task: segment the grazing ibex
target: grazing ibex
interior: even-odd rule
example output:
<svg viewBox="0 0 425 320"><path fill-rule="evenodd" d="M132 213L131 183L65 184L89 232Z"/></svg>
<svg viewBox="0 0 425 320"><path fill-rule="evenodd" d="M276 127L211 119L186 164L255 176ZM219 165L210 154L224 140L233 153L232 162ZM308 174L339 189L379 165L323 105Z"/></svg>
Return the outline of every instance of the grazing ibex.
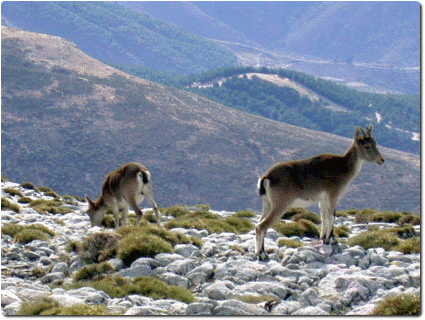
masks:
<svg viewBox="0 0 425 320"><path fill-rule="evenodd" d="M336 242L333 233L333 228L335 209L338 202L344 195L353 179L358 175L365 160L382 165L385 160L378 150L376 142L371 133L372 124L365 131L359 127L355 128L354 140L351 146L344 155L324 154L308 159L283 162L275 164L259 179L258 184L259 193L263 201L263 209L259 222L255 227L256 239L256 245L255 252L261 260L268 259L264 247L264 237L268 228L282 216L284 212L293 207L306 207L319 203L322 221L322 225L320 237L325 244L331 244Z"/></svg>
<svg viewBox="0 0 425 320"><path fill-rule="evenodd" d="M133 209L137 216L135 225L139 224L143 214L138 205L145 197L154 210L157 222L160 224L160 216L157 205L154 198L151 179L151 175L147 168L139 163L133 162L124 165L116 170L109 173L106 177L102 187L102 192L99 198L95 202L86 195L89 207L86 213L89 215L92 226L100 226L104 218L105 214L108 208L113 212L115 228L126 225L129 207ZM121 220L119 212L120 208L124 212Z"/></svg>

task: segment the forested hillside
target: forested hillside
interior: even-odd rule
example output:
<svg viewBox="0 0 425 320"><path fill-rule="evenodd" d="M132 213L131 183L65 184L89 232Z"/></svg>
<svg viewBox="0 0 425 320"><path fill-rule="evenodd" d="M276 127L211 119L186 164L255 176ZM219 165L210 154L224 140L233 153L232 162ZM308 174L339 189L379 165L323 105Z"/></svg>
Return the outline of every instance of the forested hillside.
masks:
<svg viewBox="0 0 425 320"><path fill-rule="evenodd" d="M73 42L83 51L93 57L111 64L129 64L164 71L171 71L186 74L196 73L214 68L234 65L236 61L235 55L210 41L173 26L163 21L117 5L112 2L103 2L81 1L71 2L49 1L8 1L2 3L2 25L9 26L33 32L37 32L61 37Z"/></svg>
<svg viewBox="0 0 425 320"><path fill-rule="evenodd" d="M365 93L325 80L302 73L288 70L245 67L247 68L229 68L205 72L199 75L187 77L174 84L184 87L193 92L228 106L257 115L310 129L347 136L347 127L363 126L373 122L379 144L388 147L419 154L420 144L418 140L413 140L413 133L420 133L420 97L416 95L389 95ZM321 98L315 101L289 87L283 87L261 79L255 76L251 79L246 76L247 73L274 74L293 81L318 94ZM340 110L328 107L330 102L340 106Z"/></svg>

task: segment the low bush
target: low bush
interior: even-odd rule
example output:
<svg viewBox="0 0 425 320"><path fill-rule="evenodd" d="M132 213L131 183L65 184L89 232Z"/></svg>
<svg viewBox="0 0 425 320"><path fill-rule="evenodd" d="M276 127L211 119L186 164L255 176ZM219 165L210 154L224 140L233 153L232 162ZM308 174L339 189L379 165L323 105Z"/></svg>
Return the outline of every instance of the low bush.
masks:
<svg viewBox="0 0 425 320"><path fill-rule="evenodd" d="M397 235L391 232L388 232L384 230L380 230L376 231L366 231L348 239L348 244L351 246L359 245L365 249L374 248L380 247L386 250L391 250L391 248L400 244L400 240Z"/></svg>
<svg viewBox="0 0 425 320"><path fill-rule="evenodd" d="M247 218L239 217L236 213L231 216L224 219L218 215L206 210L200 210L193 212L187 212L184 214L170 220L165 225L166 229L179 228L185 228L189 229L192 228L199 230L207 230L210 234L214 233L231 232L237 234L246 233L253 229L254 225Z"/></svg>
<svg viewBox="0 0 425 320"><path fill-rule="evenodd" d="M10 201L4 197L2 197L1 200L1 210L11 210L15 212L20 213L20 206Z"/></svg>
<svg viewBox="0 0 425 320"><path fill-rule="evenodd" d="M4 188L3 191L8 193L13 196L14 195L18 195L16 196L22 197L24 196L22 192L20 190L13 188Z"/></svg>
<svg viewBox="0 0 425 320"><path fill-rule="evenodd" d="M60 305L57 301L52 298L48 297L43 297L28 301L23 301L19 309L16 313L16 315L27 316L40 315L45 311L50 309L59 307Z"/></svg>
<svg viewBox="0 0 425 320"><path fill-rule="evenodd" d="M44 215L49 213L56 214L65 214L73 211L72 209L65 207L61 207L64 203L59 199L57 198L52 200L38 199L34 200L29 203L29 206L39 213Z"/></svg>
<svg viewBox="0 0 425 320"><path fill-rule="evenodd" d="M175 218L182 216L190 214L190 210L180 205L176 205L164 209L162 210L161 211L163 215L177 217Z"/></svg>
<svg viewBox="0 0 425 320"><path fill-rule="evenodd" d="M73 277L73 281L90 280L99 280L103 279L107 275L112 273L115 269L113 265L110 262L106 261L107 262L89 264L80 269L81 270L76 271Z"/></svg>
<svg viewBox="0 0 425 320"><path fill-rule="evenodd" d="M33 190L38 191L37 189L32 183L28 182L22 182L24 183L20 184L21 187L25 189Z"/></svg>
<svg viewBox="0 0 425 320"><path fill-rule="evenodd" d="M34 200L30 199L32 198L26 197L25 196L20 198L16 201L19 203L24 203L26 204L31 202L32 201Z"/></svg>
<svg viewBox="0 0 425 320"><path fill-rule="evenodd" d="M102 290L112 298L121 298L131 294L136 294L150 297L154 299L173 299L187 303L190 303L195 301L193 294L188 290L181 287L169 285L155 277L143 276L137 277L133 279L116 276L108 276L103 279L98 281L80 281L64 286L66 290L79 288L82 287L92 287L98 290Z"/></svg>
<svg viewBox="0 0 425 320"><path fill-rule="evenodd" d="M20 225L9 223L5 223L1 229L1 234L7 234L13 237L15 241L26 244L34 240L41 240L46 241L50 239L51 237L55 236L55 232L52 231L43 225L39 224L24 225Z"/></svg>
<svg viewBox="0 0 425 320"><path fill-rule="evenodd" d="M286 222L279 222L275 223L272 227L279 233L284 236L289 237L293 236L319 238L320 234L319 228L312 222L310 220L302 219L296 222L284 223Z"/></svg>
<svg viewBox="0 0 425 320"><path fill-rule="evenodd" d="M39 315L50 316L97 316L114 315L107 311L106 305L102 304L93 305L85 304L79 304L66 307L60 307L52 308L44 311Z"/></svg>
<svg viewBox="0 0 425 320"><path fill-rule="evenodd" d="M413 237L415 238L410 238L401 242L401 243L392 248L393 250L402 252L406 254L411 253L420 253L421 251L421 241L420 237Z"/></svg>
<svg viewBox="0 0 425 320"><path fill-rule="evenodd" d="M390 296L385 299L376 305L374 309L372 310L371 315L380 316L391 316L400 315L413 316L421 314L421 300L420 295L416 295L412 294L403 293L394 296Z"/></svg>
<svg viewBox="0 0 425 320"><path fill-rule="evenodd" d="M132 233L123 238L119 243L118 248L118 258L122 260L128 266L137 259L141 257L153 257L159 253L170 253L174 251L170 243L156 235L150 234Z"/></svg>
<svg viewBox="0 0 425 320"><path fill-rule="evenodd" d="M304 246L305 245L301 242L298 242L294 240L290 239L288 239L280 238L278 241L278 246L280 247L284 247L284 246L292 248L296 248Z"/></svg>
<svg viewBox="0 0 425 320"><path fill-rule="evenodd" d="M238 218L250 218L255 217L258 215L254 213L255 212L244 210L246 211L240 211L236 212L231 216Z"/></svg>
<svg viewBox="0 0 425 320"><path fill-rule="evenodd" d="M377 212L371 215L370 217L370 221L376 222L380 222L393 223L398 222L399 219L403 216L402 213L398 212L388 211L385 211L381 212Z"/></svg>
<svg viewBox="0 0 425 320"><path fill-rule="evenodd" d="M420 225L420 220L421 222L420 215L411 213L407 213L401 217L398 222L400 226L404 226L406 224L416 225Z"/></svg>
<svg viewBox="0 0 425 320"><path fill-rule="evenodd" d="M321 218L318 214L305 210L305 211L297 213L291 217L291 220L295 221L299 221L302 219L308 220L314 223L315 224L320 224L321 222Z"/></svg>
<svg viewBox="0 0 425 320"><path fill-rule="evenodd" d="M116 256L118 247L119 240L122 239L120 235L112 231L105 230L105 231L96 232L84 238L81 243L74 244L77 246L77 252L79 256L82 260L90 263L95 262L102 262L110 259Z"/></svg>
<svg viewBox="0 0 425 320"><path fill-rule="evenodd" d="M342 226L334 227L333 231L334 236L341 238L346 237L344 238L348 238L349 237L350 229L349 227L345 225L340 225Z"/></svg>
<svg viewBox="0 0 425 320"><path fill-rule="evenodd" d="M45 233L41 231L32 229L25 229L15 234L14 239L16 241L23 244L26 244L34 240L39 240L46 241L50 239L50 237Z"/></svg>

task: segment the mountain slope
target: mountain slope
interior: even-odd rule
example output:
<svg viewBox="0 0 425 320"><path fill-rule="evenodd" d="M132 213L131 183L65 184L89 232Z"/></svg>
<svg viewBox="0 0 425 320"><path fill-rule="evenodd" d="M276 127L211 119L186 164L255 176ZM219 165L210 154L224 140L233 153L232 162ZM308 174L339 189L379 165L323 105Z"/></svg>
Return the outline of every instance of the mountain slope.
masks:
<svg viewBox="0 0 425 320"><path fill-rule="evenodd" d="M114 4L113 2L71 2L10 1L2 3L2 25L10 26L34 32L38 32L62 37L77 44L79 48L89 55L106 62L118 64L131 64L163 71L167 70L184 74L194 73L213 68L234 65L236 60L233 54L209 41L189 33L157 19Z"/></svg>
<svg viewBox="0 0 425 320"><path fill-rule="evenodd" d="M288 125L228 108L197 95L124 74L107 66L79 51L74 44L60 38L2 27L2 175L19 182L27 181L49 186L58 192L83 196L86 192L93 197L98 196L105 174L127 161L139 161L145 164L153 174L154 188L158 204L164 206L180 203L192 204L201 202L206 203L217 209L237 210L247 208L261 209L261 201L256 192L256 180L269 166L278 161L307 157L325 152L342 153L352 144L350 139ZM381 209L419 211L420 198L419 181L420 161L419 156L380 147L387 160L385 166L379 167L366 163L338 209L371 207Z"/></svg>

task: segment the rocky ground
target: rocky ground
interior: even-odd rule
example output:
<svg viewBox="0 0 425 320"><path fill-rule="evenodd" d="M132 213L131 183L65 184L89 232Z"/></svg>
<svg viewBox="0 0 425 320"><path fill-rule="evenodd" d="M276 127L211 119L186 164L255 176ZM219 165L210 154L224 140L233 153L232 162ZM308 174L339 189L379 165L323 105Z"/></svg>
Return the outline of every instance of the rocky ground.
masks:
<svg viewBox="0 0 425 320"><path fill-rule="evenodd" d="M111 260L120 276L133 278L140 275L153 275L171 284L187 288L194 294L197 300L189 304L174 300L166 299L155 300L151 298L133 294L120 298L112 298L102 291L87 287L67 291L61 288L52 289L48 284L72 282L72 275L84 265L76 254L65 250L66 245L71 241L80 240L88 234L99 231L99 228L90 228L89 218L84 212L87 206L83 202L73 205L66 205L74 211L60 216L62 223L58 223L58 215L49 214L43 215L20 203L21 213L2 209L1 222L25 225L36 223L42 224L55 232L57 236L47 241L36 240L26 244L16 243L9 235L1 235L1 306L4 315L14 315L24 301L30 301L47 295L65 306L80 304L104 304L111 313L130 315L327 315L332 314L367 315L376 304L388 296L403 293L420 294L420 254L408 254L376 248L366 250L359 246L350 247L342 244L335 249L310 239L293 237L294 241L303 241L307 245L297 248L278 247L276 240L281 237L275 230L269 229L265 242L270 260L261 262L254 253L254 232L238 235L232 233L210 234L205 230L179 229L182 233L202 238L202 249L190 244L177 245L173 254L161 253L152 258L139 258L126 268L121 260L115 259ZM31 190L26 190L11 182L2 182L2 197L11 196L3 191L6 187L15 187L31 198L50 198ZM367 226L362 224L354 225L351 217L338 217L336 223L350 225L353 234L365 230ZM247 303L245 297L269 296L268 300L258 303ZM36 271L50 266L50 273L36 276ZM231 213L213 211L223 216ZM392 224L378 223L382 228ZM256 222L258 217L251 219Z"/></svg>

